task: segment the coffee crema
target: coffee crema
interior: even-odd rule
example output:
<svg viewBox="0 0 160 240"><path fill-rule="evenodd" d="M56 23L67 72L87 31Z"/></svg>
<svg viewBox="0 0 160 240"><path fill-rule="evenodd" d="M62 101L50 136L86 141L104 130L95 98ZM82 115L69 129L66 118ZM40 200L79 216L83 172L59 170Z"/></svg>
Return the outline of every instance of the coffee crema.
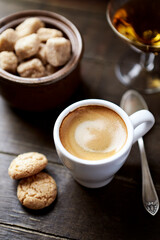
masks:
<svg viewBox="0 0 160 240"><path fill-rule="evenodd" d="M87 106L83 106L76 109L68 114L63 120L60 127L60 139L64 147L68 152L77 157L82 159L89 160L97 160L104 159L108 157L112 156L121 150L125 144L127 139L127 128L123 120L117 113L110 109L106 107L95 105L89 105Z"/></svg>

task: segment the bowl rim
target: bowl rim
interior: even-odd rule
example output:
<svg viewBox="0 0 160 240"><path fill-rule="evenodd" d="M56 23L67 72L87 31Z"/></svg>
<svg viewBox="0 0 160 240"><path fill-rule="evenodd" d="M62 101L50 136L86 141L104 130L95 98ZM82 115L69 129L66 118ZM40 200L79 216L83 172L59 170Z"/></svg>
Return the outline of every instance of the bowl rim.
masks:
<svg viewBox="0 0 160 240"><path fill-rule="evenodd" d="M48 76L46 76L39 78L26 78L15 75L6 71L1 68L0 69L0 77L12 82L15 82L21 84L30 85L34 85L49 84L52 82L56 82L64 78L72 72L77 66L81 57L82 57L83 47L83 42L82 37L78 29L72 22L62 15L57 13L45 10L25 10L17 12L16 12L0 19L0 24L1 28L0 29L4 28L4 26L8 24L11 19L11 24L15 20L21 19L25 19L29 17L35 17L46 18L52 20L54 26L55 20L58 23L63 25L63 29L66 26L70 31L65 30L71 35L68 35L65 33L71 41L70 37L74 38L74 41L76 45L76 54L74 50L71 56L70 60L60 69L56 72ZM73 46L72 49L73 50Z"/></svg>

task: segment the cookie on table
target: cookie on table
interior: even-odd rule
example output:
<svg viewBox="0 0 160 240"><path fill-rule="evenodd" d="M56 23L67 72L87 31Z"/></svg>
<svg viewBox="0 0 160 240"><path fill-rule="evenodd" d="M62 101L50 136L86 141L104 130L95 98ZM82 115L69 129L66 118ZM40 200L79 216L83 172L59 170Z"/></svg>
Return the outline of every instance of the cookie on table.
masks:
<svg viewBox="0 0 160 240"><path fill-rule="evenodd" d="M29 152L27 153L22 154L18 155L15 159L14 158L10 165L8 171L9 176L13 179L19 179L31 176L38 173L45 168L48 162L46 156L40 153L34 152Z"/></svg>
<svg viewBox="0 0 160 240"><path fill-rule="evenodd" d="M30 209L34 209L36 210L44 208L50 205L55 199L57 195L57 186L55 180L48 174L44 172L40 172L40 173L30 177L22 179L19 183L17 190L17 196L22 205Z"/></svg>

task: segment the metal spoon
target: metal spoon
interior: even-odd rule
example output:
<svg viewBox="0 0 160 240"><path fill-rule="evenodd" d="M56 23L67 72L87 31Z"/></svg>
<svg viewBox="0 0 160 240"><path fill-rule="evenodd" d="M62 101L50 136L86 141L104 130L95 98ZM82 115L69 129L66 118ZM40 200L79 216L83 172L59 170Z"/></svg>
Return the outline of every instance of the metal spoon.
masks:
<svg viewBox="0 0 160 240"><path fill-rule="evenodd" d="M150 214L154 216L158 211L159 207L159 200L153 183L149 168L145 151L143 138L138 138L138 143L140 151L141 158L142 174L142 196L143 204L145 208ZM133 90L128 90L122 97L120 105L123 110L129 115L130 115L135 112L142 109L148 109L147 105L145 101L141 95L137 92Z"/></svg>

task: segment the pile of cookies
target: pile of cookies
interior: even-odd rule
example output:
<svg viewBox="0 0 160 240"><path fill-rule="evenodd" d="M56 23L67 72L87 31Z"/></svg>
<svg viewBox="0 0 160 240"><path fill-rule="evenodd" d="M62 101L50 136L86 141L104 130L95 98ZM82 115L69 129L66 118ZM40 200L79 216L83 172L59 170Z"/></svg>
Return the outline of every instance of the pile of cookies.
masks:
<svg viewBox="0 0 160 240"><path fill-rule="evenodd" d="M13 179L17 179L17 180L21 179L18 185L17 190L17 196L20 202L26 207L32 209L41 209L50 205L55 199L57 195L57 186L55 180L48 174L44 172L41 172L46 166L48 162L46 156L40 153L32 152L28 152L30 153L26 153L18 155L11 163L9 167L8 172L9 176Z"/></svg>
<svg viewBox="0 0 160 240"><path fill-rule="evenodd" d="M71 45L70 40L64 37L62 32L59 30L45 27L45 24L39 18L35 17L30 17L25 20L14 29L10 28L6 30L0 34L0 67L4 70L14 74L17 74L22 77L33 78L38 78L50 75L57 71L60 67L67 63L71 56Z"/></svg>

